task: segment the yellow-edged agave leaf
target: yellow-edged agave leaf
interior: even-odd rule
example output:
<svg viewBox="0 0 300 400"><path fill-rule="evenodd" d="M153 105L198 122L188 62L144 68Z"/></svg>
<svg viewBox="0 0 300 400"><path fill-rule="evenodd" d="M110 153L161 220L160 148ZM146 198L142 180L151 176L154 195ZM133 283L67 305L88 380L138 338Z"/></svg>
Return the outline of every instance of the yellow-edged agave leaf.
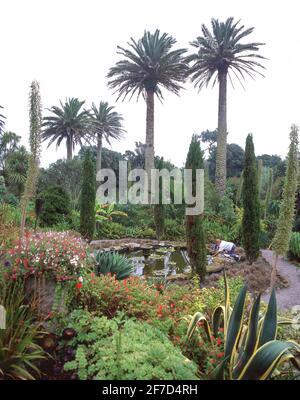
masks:
<svg viewBox="0 0 300 400"><path fill-rule="evenodd" d="M243 318L245 306L245 302L247 289L245 285L240 291L234 306L232 313L231 313L226 337L225 356L226 357L230 355L232 361L234 354L240 335L242 328L243 322Z"/></svg>
<svg viewBox="0 0 300 400"><path fill-rule="evenodd" d="M264 380L269 378L274 370L276 368L283 362L294 359L294 365L297 365L295 356L293 353L294 351L299 358L300 354L300 347L297 343L290 341L283 342L283 341L274 340L266 343L255 352L246 365L238 378L240 380Z"/></svg>
<svg viewBox="0 0 300 400"><path fill-rule="evenodd" d="M224 323L224 330L225 336L227 333L228 325L231 311L230 304L230 292L227 279L226 273L224 268L223 272L224 278L224 286L225 304Z"/></svg>
<svg viewBox="0 0 300 400"><path fill-rule="evenodd" d="M187 334L188 339L190 339L193 335L196 329L199 322L203 322L203 325L208 338L211 343L211 333L210 328L208 322L203 314L199 312L198 312L193 315L193 316L188 327Z"/></svg>
<svg viewBox="0 0 300 400"><path fill-rule="evenodd" d="M234 369L233 374L233 378L237 378L240 373L254 352L257 341L259 317L260 301L261 296L259 295L253 304L252 308L250 313L248 326L247 333L244 337L245 341L244 340L240 349L240 352L237 364Z"/></svg>
<svg viewBox="0 0 300 400"><path fill-rule="evenodd" d="M219 306L214 309L212 317L212 328L214 336L217 336L219 328L221 324L222 319L223 319L224 327L224 334L226 338L225 325L225 314L226 316L225 310L225 306Z"/></svg>
<svg viewBox="0 0 300 400"><path fill-rule="evenodd" d="M256 344L256 349L259 348L266 343L270 341L272 341L276 339L277 331L277 304L276 300L275 289L273 289L270 297L266 313L262 323L258 339L258 341Z"/></svg>

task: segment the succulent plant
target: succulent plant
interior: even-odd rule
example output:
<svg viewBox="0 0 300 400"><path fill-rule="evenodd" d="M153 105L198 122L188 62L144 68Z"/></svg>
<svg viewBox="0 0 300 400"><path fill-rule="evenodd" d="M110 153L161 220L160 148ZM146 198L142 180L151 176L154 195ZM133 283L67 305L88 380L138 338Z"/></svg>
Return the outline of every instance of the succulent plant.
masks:
<svg viewBox="0 0 300 400"><path fill-rule="evenodd" d="M77 333L76 332L73 328L65 328L62 333L62 338L66 340L70 340L75 337Z"/></svg>
<svg viewBox="0 0 300 400"><path fill-rule="evenodd" d="M116 279L121 280L128 278L134 271L134 267L129 259L115 252L100 252L95 256L96 262L96 266L95 271L97 275L104 275L110 273L116 276Z"/></svg>

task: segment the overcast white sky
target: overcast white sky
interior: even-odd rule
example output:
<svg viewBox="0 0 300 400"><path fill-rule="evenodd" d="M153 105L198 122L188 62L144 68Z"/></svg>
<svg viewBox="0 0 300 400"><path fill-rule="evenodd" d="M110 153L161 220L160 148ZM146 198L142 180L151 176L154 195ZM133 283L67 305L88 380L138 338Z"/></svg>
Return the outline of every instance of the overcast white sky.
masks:
<svg viewBox="0 0 300 400"><path fill-rule="evenodd" d="M106 73L120 57L116 53L116 45L125 45L131 36L137 39L141 37L145 29L152 31L157 28L174 36L178 40L177 47L190 47L188 43L200 34L201 23L209 24L211 17L222 19L232 16L243 21L246 27L255 26L255 31L249 39L266 43L261 52L267 57L265 77L245 81L245 90L237 83L234 90L229 85L228 100L228 143L234 142L243 146L247 133L253 133L257 155L263 153L287 155L289 128L292 123L300 124L300 63L299 0L272 1L252 0L247 1L233 0L147 0L25 0L0 0L1 23L0 28L0 104L5 107L4 113L7 118L6 128L22 136L23 143L27 145L28 133L28 95L30 82L35 79L40 82L43 107L49 108L67 97L76 97L86 101L86 105L103 100L115 104L116 97L107 87ZM214 130L217 125L217 87L205 89L199 93L189 84L185 84L186 90L182 91L180 97L166 93L163 105L156 101L155 120L155 151L180 167L184 162L192 133L208 129ZM121 152L134 148L134 141L145 141L145 105L142 97L137 104L135 100L116 103L117 109L124 117L124 125L128 132L125 139L119 143L113 142L113 149ZM66 150L63 144L57 151L54 144L48 151L44 144L41 165L45 166L59 158L66 157Z"/></svg>

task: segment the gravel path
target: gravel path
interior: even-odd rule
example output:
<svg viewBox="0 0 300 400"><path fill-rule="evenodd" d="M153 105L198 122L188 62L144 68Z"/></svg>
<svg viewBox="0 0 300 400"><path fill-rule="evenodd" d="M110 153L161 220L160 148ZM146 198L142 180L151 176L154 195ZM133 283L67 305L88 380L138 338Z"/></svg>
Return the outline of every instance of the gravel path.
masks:
<svg viewBox="0 0 300 400"><path fill-rule="evenodd" d="M289 287L280 289L276 291L276 295L278 307L281 310L285 310L290 308L296 305L300 305L300 268L297 267L283 258L281 257L278 259L277 270L281 275L287 279L289 283ZM261 250L263 258L272 265L273 259L273 251L269 250ZM268 301L270 295L266 295L261 298L265 301Z"/></svg>

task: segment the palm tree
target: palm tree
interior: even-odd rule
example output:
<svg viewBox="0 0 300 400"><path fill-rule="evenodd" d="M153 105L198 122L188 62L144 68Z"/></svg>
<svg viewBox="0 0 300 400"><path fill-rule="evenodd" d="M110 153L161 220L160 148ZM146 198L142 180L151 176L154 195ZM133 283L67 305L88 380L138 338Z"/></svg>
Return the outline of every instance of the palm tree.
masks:
<svg viewBox="0 0 300 400"><path fill-rule="evenodd" d="M0 133L1 133L4 127L5 123L4 118L5 120L5 115L4 117L1 113L0 115ZM3 108L0 104L0 109L4 109Z"/></svg>
<svg viewBox="0 0 300 400"><path fill-rule="evenodd" d="M8 155L6 168L4 172L4 176L9 185L12 192L19 198L24 190L24 186L26 181L29 159L29 154L26 149L25 146L21 146Z"/></svg>
<svg viewBox="0 0 300 400"><path fill-rule="evenodd" d="M128 44L129 49L118 46L119 52L117 52L126 58L118 62L115 66L111 68L107 76L112 79L108 83L109 87L116 89L119 93L118 99L123 96L123 100L131 93L130 99L136 94L138 99L141 93L146 102L146 133L145 156L145 168L148 173L154 166L154 94L161 100L163 100L161 88L164 88L176 94L178 94L181 87L180 83L184 82L188 73L188 64L183 56L187 49L183 49L171 50L176 42L174 38L166 33L160 34L160 30L156 30L153 34L145 30L143 37L136 42L132 37Z"/></svg>
<svg viewBox="0 0 300 400"><path fill-rule="evenodd" d="M73 150L76 144L80 144L82 147L82 141L87 140L91 130L90 116L89 111L81 109L86 101L79 101L78 98L70 98L66 100L64 104L60 101L60 107L54 106L48 109L53 115L44 118L43 126L44 130L42 135L43 141L49 140L48 148L54 141L58 147L64 139L66 140L67 152L67 159L71 161L73 154Z"/></svg>
<svg viewBox="0 0 300 400"><path fill-rule="evenodd" d="M239 25L240 21L234 22L234 18L230 17L225 22L221 22L217 19L211 19L212 29L212 33L203 23L202 28L202 35L190 44L197 48L197 52L187 57L187 61L192 63L190 71L192 80L199 89L208 84L212 80L214 85L218 79L219 87L218 127L216 166L216 188L220 197L224 195L226 184L226 154L227 132L227 75L232 80L231 73L236 77L241 84L247 74L253 79L257 73L262 76L264 76L256 69L265 67L255 60L256 58L263 59L265 58L257 53L259 48L263 43L254 42L248 43L241 43L242 40L253 32L254 28L244 29L244 25Z"/></svg>
<svg viewBox="0 0 300 400"><path fill-rule="evenodd" d="M114 107L109 105L107 102L100 101L99 108L93 102L91 112L93 131L95 133L97 141L97 150L96 171L98 172L101 168L101 164L102 144L103 138L110 144L111 139L119 140L123 135L125 131L122 126L123 117L117 112L113 111Z"/></svg>

